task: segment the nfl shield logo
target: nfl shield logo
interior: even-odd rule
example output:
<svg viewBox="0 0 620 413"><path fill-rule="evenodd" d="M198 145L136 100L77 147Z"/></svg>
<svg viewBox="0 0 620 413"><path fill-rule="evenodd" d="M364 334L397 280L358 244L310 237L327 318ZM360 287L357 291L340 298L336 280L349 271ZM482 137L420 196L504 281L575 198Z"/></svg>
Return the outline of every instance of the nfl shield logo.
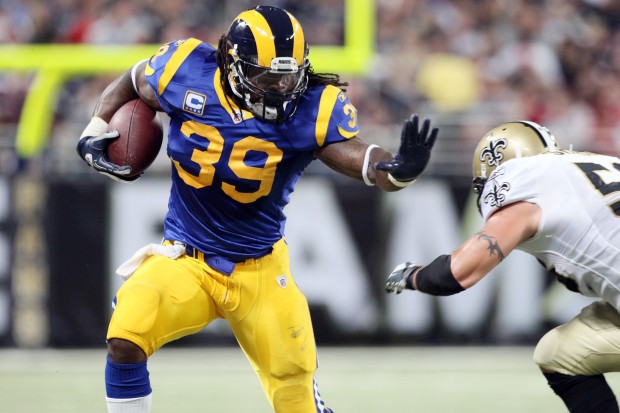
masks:
<svg viewBox="0 0 620 413"><path fill-rule="evenodd" d="M276 280L277 284L282 288L286 288L287 284L287 277L286 275L282 275L276 278Z"/></svg>

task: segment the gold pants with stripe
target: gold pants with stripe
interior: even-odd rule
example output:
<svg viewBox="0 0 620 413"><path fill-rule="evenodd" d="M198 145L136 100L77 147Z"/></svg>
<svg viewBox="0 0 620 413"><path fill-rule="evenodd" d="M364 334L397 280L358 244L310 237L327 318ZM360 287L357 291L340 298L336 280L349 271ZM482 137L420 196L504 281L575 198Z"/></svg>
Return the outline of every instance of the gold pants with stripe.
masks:
<svg viewBox="0 0 620 413"><path fill-rule="evenodd" d="M227 276L211 268L203 261L185 255L176 259L159 256L149 257L120 288L117 295L117 303L108 328L107 339L120 338L136 343L148 357L165 344L187 335L197 333L217 318L224 318L229 322L237 340L258 375L266 395L276 412L298 413L323 412L323 404L315 387L314 375L317 367L316 349L308 305L305 297L298 288L290 272L288 249L284 240L279 240L270 255L236 264L231 276Z"/></svg>

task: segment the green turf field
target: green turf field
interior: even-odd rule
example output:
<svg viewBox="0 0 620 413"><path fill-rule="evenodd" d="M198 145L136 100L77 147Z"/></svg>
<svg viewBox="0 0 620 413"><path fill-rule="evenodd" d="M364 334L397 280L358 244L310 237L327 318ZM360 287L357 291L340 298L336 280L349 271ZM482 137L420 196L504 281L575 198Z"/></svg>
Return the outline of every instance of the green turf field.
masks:
<svg viewBox="0 0 620 413"><path fill-rule="evenodd" d="M534 412L565 413L563 405L551 391L531 360L532 347L480 347L388 347L384 348L319 348L320 364L317 376L322 397L337 413L402 413L406 412L439 413L512 413ZM151 358L150 367L154 401L152 413L215 412L236 412L267 413L271 411L259 387L258 382L241 352L235 348L163 348ZM52 350L34 351L0 350L0 413L74 413L105 412L103 372L105 352L94 350ZM612 374L607 378L613 387L620 388L620 377Z"/></svg>

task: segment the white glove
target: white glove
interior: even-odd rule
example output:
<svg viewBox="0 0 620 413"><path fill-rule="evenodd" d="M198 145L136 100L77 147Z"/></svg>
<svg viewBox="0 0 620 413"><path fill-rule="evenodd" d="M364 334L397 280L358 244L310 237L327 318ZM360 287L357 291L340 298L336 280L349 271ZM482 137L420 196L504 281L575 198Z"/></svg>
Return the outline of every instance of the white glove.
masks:
<svg viewBox="0 0 620 413"><path fill-rule="evenodd" d="M389 293L399 294L405 289L414 289L412 283L410 279L412 274L421 267L410 262L406 262L401 264L400 264L395 268L386 281L385 288L386 292Z"/></svg>

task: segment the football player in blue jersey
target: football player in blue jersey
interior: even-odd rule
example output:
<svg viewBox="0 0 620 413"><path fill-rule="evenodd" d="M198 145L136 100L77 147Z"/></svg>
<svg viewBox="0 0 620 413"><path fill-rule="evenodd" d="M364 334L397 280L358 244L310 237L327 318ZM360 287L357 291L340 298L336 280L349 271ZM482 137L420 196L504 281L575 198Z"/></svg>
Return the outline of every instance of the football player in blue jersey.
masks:
<svg viewBox="0 0 620 413"><path fill-rule="evenodd" d="M289 13L277 7L258 6L238 15L215 47L192 38L165 43L150 59L138 63L108 86L97 103L92 120L84 130L77 147L79 155L97 171L121 181L133 181L129 166L112 164L106 155L106 147L119 133L106 130L111 117L125 102L138 97L154 110L166 112L170 118L167 153L171 161L172 184L162 243L145 246L117 270L126 280L117 293L116 304L107 333L108 355L105 373L108 412L149 412L152 397L146 359L164 344L199 331L219 317L228 320L238 342L256 372L267 398L276 413L330 412L321 399L315 379L317 357L308 304L291 274L284 232L284 208L295 185L309 163L317 159L341 173L389 192L407 188L427 166L437 133L427 118L421 123L416 114L404 123L398 153L392 154L358 137L357 111L344 94L346 84L335 74L315 74L307 57L309 51L300 23Z"/></svg>

